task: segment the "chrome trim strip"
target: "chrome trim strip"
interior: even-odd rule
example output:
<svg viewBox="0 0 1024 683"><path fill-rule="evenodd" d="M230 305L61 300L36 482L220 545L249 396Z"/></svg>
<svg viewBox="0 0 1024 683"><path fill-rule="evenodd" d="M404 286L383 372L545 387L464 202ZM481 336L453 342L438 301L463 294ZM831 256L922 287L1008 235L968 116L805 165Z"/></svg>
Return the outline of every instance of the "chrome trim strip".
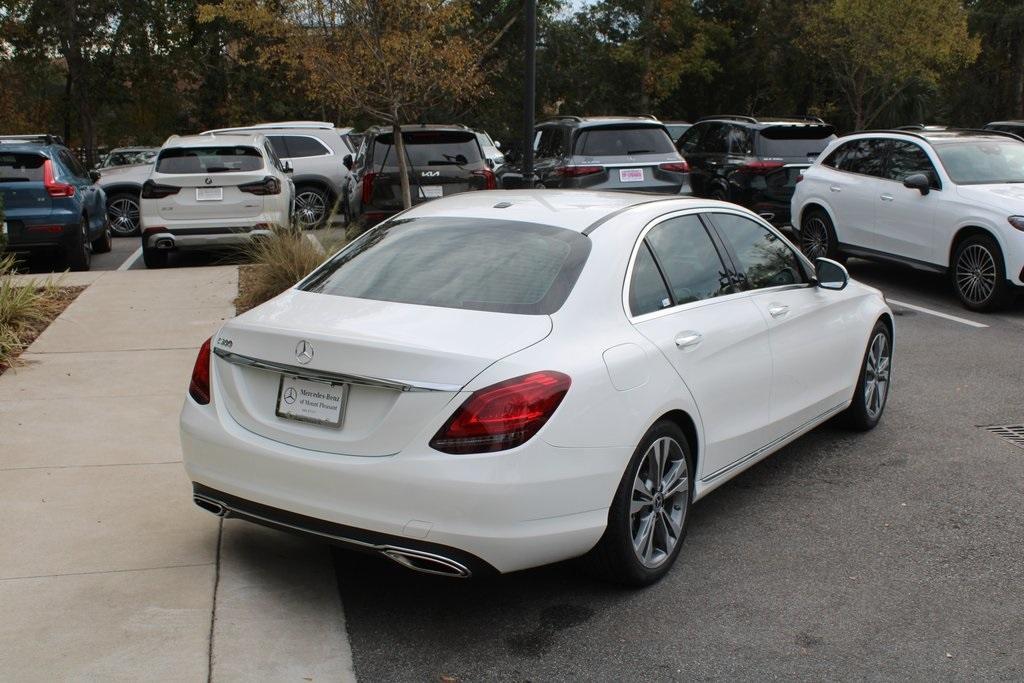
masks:
<svg viewBox="0 0 1024 683"><path fill-rule="evenodd" d="M749 453L740 459L720 469L701 479L701 483L707 483L752 460L781 444L807 430L826 419L843 408L847 404L841 403L809 420L788 433Z"/></svg>
<svg viewBox="0 0 1024 683"><path fill-rule="evenodd" d="M377 388L382 388L405 392L424 392L428 391L459 392L463 385L456 385L416 382L370 377L325 371L262 360L227 351L215 346L213 354L232 364L276 372L312 381L347 384Z"/></svg>

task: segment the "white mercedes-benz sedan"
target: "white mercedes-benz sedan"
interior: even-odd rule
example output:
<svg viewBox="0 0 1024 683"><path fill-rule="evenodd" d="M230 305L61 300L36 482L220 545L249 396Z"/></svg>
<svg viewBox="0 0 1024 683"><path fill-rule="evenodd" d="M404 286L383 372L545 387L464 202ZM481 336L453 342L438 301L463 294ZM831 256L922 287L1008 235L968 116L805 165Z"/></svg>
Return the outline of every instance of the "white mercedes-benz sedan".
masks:
<svg viewBox="0 0 1024 683"><path fill-rule="evenodd" d="M883 413L891 381L893 318L880 292L850 280L843 266L824 258L811 265L779 232L750 211L720 201L636 194L543 190L467 193L420 205L362 234L289 291L225 324L200 350L180 421L184 460L197 504L210 511L384 555L415 570L460 577L495 571L508 572L582 556L593 570L619 582L643 586L664 576L680 552L692 502L839 412L854 429L872 429Z"/></svg>

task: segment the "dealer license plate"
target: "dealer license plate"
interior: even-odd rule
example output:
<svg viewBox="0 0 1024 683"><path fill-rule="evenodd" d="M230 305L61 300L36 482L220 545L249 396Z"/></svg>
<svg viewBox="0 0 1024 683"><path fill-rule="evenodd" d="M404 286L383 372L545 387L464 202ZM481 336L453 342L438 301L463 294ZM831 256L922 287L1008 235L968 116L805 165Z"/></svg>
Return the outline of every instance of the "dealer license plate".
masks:
<svg viewBox="0 0 1024 683"><path fill-rule="evenodd" d="M219 187L213 188L196 188L196 201L219 201L223 199L223 188Z"/></svg>
<svg viewBox="0 0 1024 683"><path fill-rule="evenodd" d="M425 198L439 198L443 196L443 187L434 185L429 185L425 186L422 186L422 193Z"/></svg>
<svg viewBox="0 0 1024 683"><path fill-rule="evenodd" d="M311 381L285 375L280 379L276 413L279 417L336 428L341 426L347 401L349 386L345 384L339 384Z"/></svg>
<svg viewBox="0 0 1024 683"><path fill-rule="evenodd" d="M619 172L620 182L642 182L644 179L644 172L642 168L640 169L620 169Z"/></svg>

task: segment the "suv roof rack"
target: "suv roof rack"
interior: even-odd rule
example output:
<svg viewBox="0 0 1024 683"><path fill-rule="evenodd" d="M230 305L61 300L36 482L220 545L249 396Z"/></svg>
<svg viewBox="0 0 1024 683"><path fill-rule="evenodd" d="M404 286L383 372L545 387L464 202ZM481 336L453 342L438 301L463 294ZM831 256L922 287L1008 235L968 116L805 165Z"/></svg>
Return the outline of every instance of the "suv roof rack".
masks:
<svg viewBox="0 0 1024 683"><path fill-rule="evenodd" d="M308 128L330 130L336 128L335 124L329 122L315 121L287 121L283 122L260 123L247 126L238 126L206 130L201 132L200 135L211 134L220 134L253 130L273 130L280 129L285 130L299 128Z"/></svg>
<svg viewBox="0 0 1024 683"><path fill-rule="evenodd" d="M924 140L948 133L962 133L993 136L1010 138L1015 140L1024 141L1024 137L1011 132L976 128L947 128L943 130L910 130L899 128L893 129L876 129L856 131L845 135L843 137L862 134L876 134L880 133L893 134L899 134L911 136Z"/></svg>
<svg viewBox="0 0 1024 683"><path fill-rule="evenodd" d="M36 143L49 145L56 144L65 144L60 136L48 134L24 134L22 135L6 135L0 136L0 142L13 143Z"/></svg>
<svg viewBox="0 0 1024 683"><path fill-rule="evenodd" d="M729 120L742 121L747 123L756 124L774 122L803 122L823 125L827 125L825 121L819 117L810 115L770 116L762 116L760 119L754 116L725 114L727 115L712 115L699 118L698 122L710 120Z"/></svg>
<svg viewBox="0 0 1024 683"><path fill-rule="evenodd" d="M760 122L753 116L723 114L725 115L714 115L704 116L697 119L697 122L701 122L711 120L736 120L756 124Z"/></svg>

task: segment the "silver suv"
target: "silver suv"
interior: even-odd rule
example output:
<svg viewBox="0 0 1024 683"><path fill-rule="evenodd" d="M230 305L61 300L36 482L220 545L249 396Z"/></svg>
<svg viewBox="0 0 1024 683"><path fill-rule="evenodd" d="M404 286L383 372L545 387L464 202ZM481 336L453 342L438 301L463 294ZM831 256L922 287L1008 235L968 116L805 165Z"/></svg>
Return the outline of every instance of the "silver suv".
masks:
<svg viewBox="0 0 1024 683"><path fill-rule="evenodd" d="M283 161L290 161L294 170L292 176L296 191L294 217L304 228L315 228L327 222L333 213L340 212L347 216L347 191L349 171L342 162L345 156L354 153L354 148L350 136L353 132L353 128L339 128L329 122L305 121L288 121L206 131L202 134L217 134L231 132L260 133L268 139L278 157Z"/></svg>
<svg viewBox="0 0 1024 683"><path fill-rule="evenodd" d="M582 189L635 191L670 194L690 194L689 167L677 150L664 124L650 117L593 117L561 116L537 125L534 139L536 186L547 188L578 188Z"/></svg>

